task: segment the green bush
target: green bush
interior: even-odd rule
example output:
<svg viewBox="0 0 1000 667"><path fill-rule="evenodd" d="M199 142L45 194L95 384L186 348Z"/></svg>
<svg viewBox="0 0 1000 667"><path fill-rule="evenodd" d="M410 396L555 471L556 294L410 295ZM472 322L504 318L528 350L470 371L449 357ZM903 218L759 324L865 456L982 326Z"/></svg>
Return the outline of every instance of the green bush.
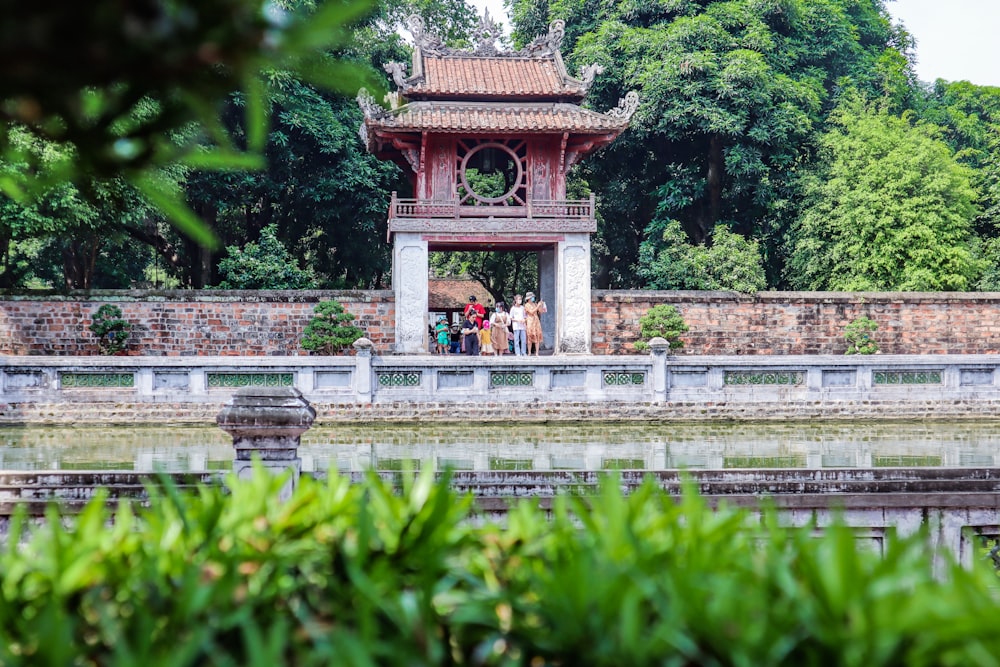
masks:
<svg viewBox="0 0 1000 667"><path fill-rule="evenodd" d="M219 262L219 272L223 279L218 286L223 289L307 289L315 287L316 279L311 271L300 268L295 257L277 237L277 225L273 223L266 226L261 230L259 242L248 242L243 247L227 246L227 256Z"/></svg>
<svg viewBox="0 0 1000 667"><path fill-rule="evenodd" d="M689 328L677 308L671 305L662 304L651 307L647 313L640 318L640 340L635 343L634 347L638 350L644 350L649 349L648 341L655 337L662 337L668 341L670 350L681 348L685 343L679 338L683 333L687 332Z"/></svg>
<svg viewBox="0 0 1000 667"><path fill-rule="evenodd" d="M118 354L126 349L132 326L130 322L124 319L121 309L117 306L109 304L103 304L92 316L92 322L88 328L97 338L98 346L101 354L108 355Z"/></svg>
<svg viewBox="0 0 1000 667"><path fill-rule="evenodd" d="M844 336L848 343L848 347L845 353L846 355L861 354L865 355L878 353L879 347L877 343L872 337L872 333L878 329L878 324L874 321L866 317L859 317L852 321L845 327Z"/></svg>
<svg viewBox="0 0 1000 667"><path fill-rule="evenodd" d="M15 519L0 561L0 665L630 665L996 665L1000 660L995 574L989 568L933 567L926 535L886 539L882 556L860 548L854 532L834 524L816 538L815 527L785 528L766 510L762 521L726 507L712 508L690 489L678 500L648 483L626 497L612 477L593 498L557 497L550 517L528 501L513 507L503 527L471 517L471 497L458 495L426 473L403 478L401 494L372 474L360 485L333 474L325 483L304 479L289 502L276 501L282 481L258 471L253 480L181 495L168 486L140 510L122 506L113 520L103 498L96 498L78 518L65 522L52 511L45 526L26 533L23 517Z"/></svg>
<svg viewBox="0 0 1000 667"><path fill-rule="evenodd" d="M304 349L325 354L336 354L363 336L364 332L359 328L350 324L356 317L352 314L347 312L339 302L332 300L319 303L315 308L313 317L304 329L303 336L301 343Z"/></svg>

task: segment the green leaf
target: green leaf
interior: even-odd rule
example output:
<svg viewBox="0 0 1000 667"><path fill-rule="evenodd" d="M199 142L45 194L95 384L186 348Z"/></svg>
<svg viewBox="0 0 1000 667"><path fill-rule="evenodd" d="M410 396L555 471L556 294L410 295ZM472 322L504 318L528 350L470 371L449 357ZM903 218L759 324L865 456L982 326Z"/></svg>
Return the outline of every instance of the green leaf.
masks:
<svg viewBox="0 0 1000 667"><path fill-rule="evenodd" d="M162 181L147 174L139 174L130 178L130 182L167 216L177 229L202 246L215 250L219 245L218 239L209 227L195 215L176 191L166 186Z"/></svg>

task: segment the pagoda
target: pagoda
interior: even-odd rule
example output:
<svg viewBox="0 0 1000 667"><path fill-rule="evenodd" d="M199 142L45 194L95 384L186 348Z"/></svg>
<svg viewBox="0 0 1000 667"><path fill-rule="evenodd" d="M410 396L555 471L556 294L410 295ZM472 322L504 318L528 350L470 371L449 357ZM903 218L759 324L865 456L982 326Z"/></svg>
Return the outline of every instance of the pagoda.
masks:
<svg viewBox="0 0 1000 667"><path fill-rule="evenodd" d="M426 29L420 16L407 21L415 42L410 72L402 62L385 64L398 89L387 96L390 108L381 107L364 89L357 96L365 117L359 131L370 153L398 163L412 178L414 199L403 199L392 193L387 230L393 245L393 288L396 296L396 353L426 353L428 349L428 253L434 251L533 251L538 253L539 297L547 302L550 311L542 318L546 348L559 353L589 353L591 340L590 235L596 231L595 200L566 200L566 174L582 157L614 140L626 127L639 102L637 93L628 93L614 109L602 114L580 106L601 66L585 66L576 79L568 74L559 51L564 32L564 22L554 21L547 32L520 51L499 51L495 45L501 29L485 15L479 24L475 49L450 49Z"/></svg>

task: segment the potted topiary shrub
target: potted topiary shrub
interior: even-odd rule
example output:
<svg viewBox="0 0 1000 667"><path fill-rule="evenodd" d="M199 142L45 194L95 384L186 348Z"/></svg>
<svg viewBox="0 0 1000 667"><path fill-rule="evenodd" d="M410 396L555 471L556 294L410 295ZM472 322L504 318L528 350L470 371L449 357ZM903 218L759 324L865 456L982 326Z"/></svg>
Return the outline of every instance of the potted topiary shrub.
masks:
<svg viewBox="0 0 1000 667"><path fill-rule="evenodd" d="M846 355L859 354L874 354L879 351L879 347L876 341L872 338L872 333L878 329L878 324L872 320L864 316L855 319L846 326L844 332L844 336L848 343L848 347L845 353Z"/></svg>
<svg viewBox="0 0 1000 667"><path fill-rule="evenodd" d="M109 304L103 304L92 316L92 322L88 329L98 338L99 353L106 355L114 355L125 351L132 327L131 323L123 318L123 313L119 307Z"/></svg>
<svg viewBox="0 0 1000 667"><path fill-rule="evenodd" d="M323 354L338 354L365 334L359 327L350 324L356 317L352 314L347 312L339 302L332 300L319 303L315 308L313 317L305 327L301 344L304 349Z"/></svg>
<svg viewBox="0 0 1000 667"><path fill-rule="evenodd" d="M640 319L640 335L641 339L634 344L635 350L649 350L649 340L655 337L662 337L668 342L670 350L681 348L684 344L680 337L683 333L688 332L689 328L677 308L672 305L661 304L653 307L644 315Z"/></svg>

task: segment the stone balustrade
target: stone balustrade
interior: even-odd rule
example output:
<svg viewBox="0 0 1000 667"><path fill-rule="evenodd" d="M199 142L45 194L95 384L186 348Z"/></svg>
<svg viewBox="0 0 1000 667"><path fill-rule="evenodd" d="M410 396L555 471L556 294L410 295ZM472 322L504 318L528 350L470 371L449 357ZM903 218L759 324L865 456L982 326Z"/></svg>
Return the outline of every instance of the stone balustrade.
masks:
<svg viewBox="0 0 1000 667"><path fill-rule="evenodd" d="M882 418L993 416L1000 406L1000 355L742 356L670 356L661 351L642 356L565 355L548 357L372 356L370 347L345 357L0 357L0 423L100 421L109 422L174 421L207 422L239 387L293 387L318 409L318 421L409 420L451 421L466 417L509 416L514 408L522 418L545 421L564 420L863 417Z"/></svg>

